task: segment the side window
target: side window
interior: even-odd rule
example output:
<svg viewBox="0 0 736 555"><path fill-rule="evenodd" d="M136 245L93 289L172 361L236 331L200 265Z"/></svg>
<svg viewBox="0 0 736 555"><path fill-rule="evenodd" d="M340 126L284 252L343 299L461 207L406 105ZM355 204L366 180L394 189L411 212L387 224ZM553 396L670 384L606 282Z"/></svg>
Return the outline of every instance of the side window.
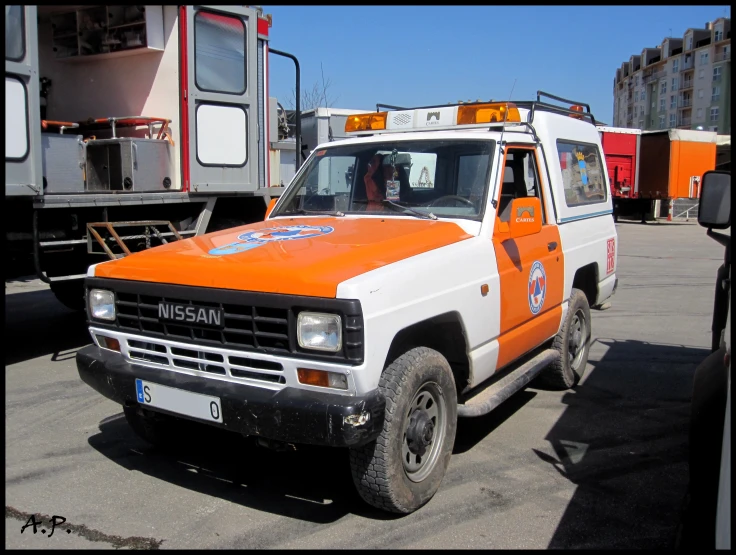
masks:
<svg viewBox="0 0 736 555"><path fill-rule="evenodd" d="M243 94L246 90L246 65L245 58L246 42L245 25L239 18L202 11L198 11L195 15L194 21L195 33L195 80L198 88L207 91L235 94Z"/></svg>
<svg viewBox="0 0 736 555"><path fill-rule="evenodd" d="M25 56L25 39L24 16L24 6L5 6L6 36L6 60L15 61L21 61Z"/></svg>
<svg viewBox="0 0 736 555"><path fill-rule="evenodd" d="M604 178L601 169L600 156L597 145L576 143L558 140L557 146L563 182L566 206L573 207L605 202L607 198Z"/></svg>
<svg viewBox="0 0 736 555"><path fill-rule="evenodd" d="M530 149L523 149L510 147L507 152L502 184L501 197L498 209L499 219L504 222L508 222L510 218L512 201L517 198L540 197L540 191L539 174L534 151Z"/></svg>

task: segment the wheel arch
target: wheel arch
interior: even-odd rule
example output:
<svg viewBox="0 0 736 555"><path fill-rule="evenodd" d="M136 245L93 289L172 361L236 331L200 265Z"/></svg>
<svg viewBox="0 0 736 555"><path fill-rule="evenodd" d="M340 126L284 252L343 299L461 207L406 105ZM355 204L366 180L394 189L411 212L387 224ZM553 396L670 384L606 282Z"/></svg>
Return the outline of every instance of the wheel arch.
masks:
<svg viewBox="0 0 736 555"><path fill-rule="evenodd" d="M416 347L426 347L436 350L447 359L453 373L458 394L468 389L471 379L471 367L467 335L461 315L457 312L448 312L422 320L410 325L397 332L390 345L383 367L384 369L405 352Z"/></svg>
<svg viewBox="0 0 736 555"><path fill-rule="evenodd" d="M596 305L599 292L599 283L598 285L599 273L598 265L595 261L586 265L579 267L575 272L572 284L572 289L579 289L584 293L588 301L589 306L592 307Z"/></svg>

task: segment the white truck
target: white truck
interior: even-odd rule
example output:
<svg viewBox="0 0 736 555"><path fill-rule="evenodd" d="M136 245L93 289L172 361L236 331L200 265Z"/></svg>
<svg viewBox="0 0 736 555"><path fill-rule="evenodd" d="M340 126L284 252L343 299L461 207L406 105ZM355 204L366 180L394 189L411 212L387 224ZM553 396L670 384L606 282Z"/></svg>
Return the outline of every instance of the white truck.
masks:
<svg viewBox="0 0 736 555"><path fill-rule="evenodd" d="M283 191L279 174L280 139L286 136L277 124L276 99L269 97L269 54L286 55L298 63L292 55L268 48L271 19L255 6L5 6L6 36L6 159L5 280L34 273L47 283L66 306L83 308L83 278L90 264L178 239L263 219L268 201Z"/></svg>
<svg viewBox="0 0 736 555"><path fill-rule="evenodd" d="M264 222L187 239L91 267L86 281L90 335L95 343L77 352L79 377L101 394L121 404L132 428L152 444L173 441L172 426L180 419L192 419L266 441L349 447L354 483L365 501L387 511L409 513L427 503L439 488L450 459L458 418L486 414L535 378L553 388L573 388L585 373L591 334L591 308L606 304L616 289L617 239L608 176L591 108L540 92L536 101L464 104L359 114L348 117L345 126L352 138L321 145L314 150L279 200L272 200ZM541 99L575 104L570 109Z"/></svg>

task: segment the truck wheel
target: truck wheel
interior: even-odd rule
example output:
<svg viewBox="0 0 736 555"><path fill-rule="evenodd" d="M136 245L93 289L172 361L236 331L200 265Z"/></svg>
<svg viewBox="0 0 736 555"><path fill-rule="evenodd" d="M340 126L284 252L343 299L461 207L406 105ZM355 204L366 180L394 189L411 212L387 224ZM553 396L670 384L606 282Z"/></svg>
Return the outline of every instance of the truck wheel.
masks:
<svg viewBox="0 0 736 555"><path fill-rule="evenodd" d="M349 451L353 480L362 498L375 507L395 513L411 513L429 501L438 489L448 466L455 438L457 421L457 396L453 374L447 360L437 351L422 346L407 351L386 368L379 382L379 389L386 399L385 419L382 432L375 441Z"/></svg>
<svg viewBox="0 0 736 555"><path fill-rule="evenodd" d="M177 435L178 428L176 419L167 415L145 411L138 406L124 406L123 409L126 420L135 433L141 438L153 446L163 448L170 448L176 444Z"/></svg>
<svg viewBox="0 0 736 555"><path fill-rule="evenodd" d="M84 283L81 279L68 282L59 282L50 284L50 288L58 301L71 310L78 311L85 311L85 298Z"/></svg>
<svg viewBox="0 0 736 555"><path fill-rule="evenodd" d="M571 388L579 382L583 375L586 368L590 345L591 329L590 311L587 298L583 292L573 288L565 321L560 331L553 341L552 346L560 355L558 360L543 370L539 376L539 382L548 388L562 390Z"/></svg>

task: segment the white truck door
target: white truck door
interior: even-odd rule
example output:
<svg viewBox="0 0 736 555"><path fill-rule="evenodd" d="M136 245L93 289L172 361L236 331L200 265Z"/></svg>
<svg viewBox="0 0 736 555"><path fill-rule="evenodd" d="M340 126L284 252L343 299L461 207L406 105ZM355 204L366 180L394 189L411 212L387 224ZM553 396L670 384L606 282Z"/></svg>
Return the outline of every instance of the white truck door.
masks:
<svg viewBox="0 0 736 555"><path fill-rule="evenodd" d="M36 6L9 6L5 5L6 47L5 63L6 67L5 106L6 196L39 195L43 192L42 182L40 100L38 67L37 12Z"/></svg>
<svg viewBox="0 0 736 555"><path fill-rule="evenodd" d="M257 42L257 11L251 8L231 6L182 6L180 16L185 24L181 26L182 84L183 140L182 149L184 187L193 192L255 191L259 186L259 170L263 170L259 147L260 118L259 101L259 60Z"/></svg>

